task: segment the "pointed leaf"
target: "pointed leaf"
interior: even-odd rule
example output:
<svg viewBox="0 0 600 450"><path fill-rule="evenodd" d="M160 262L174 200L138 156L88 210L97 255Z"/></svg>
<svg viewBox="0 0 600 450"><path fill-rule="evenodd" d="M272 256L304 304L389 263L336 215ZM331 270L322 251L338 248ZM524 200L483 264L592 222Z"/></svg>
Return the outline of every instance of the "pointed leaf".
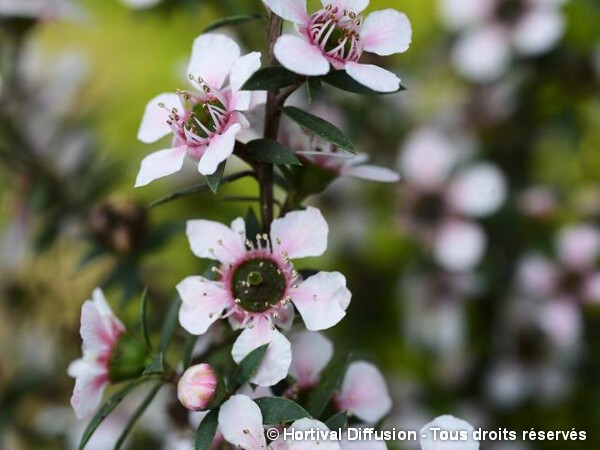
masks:
<svg viewBox="0 0 600 450"><path fill-rule="evenodd" d="M267 139L256 139L247 144L252 151L252 155L256 161L261 162L282 165L288 164L293 165L301 165L301 163L293 152L288 148L273 140Z"/></svg>
<svg viewBox="0 0 600 450"><path fill-rule="evenodd" d="M198 428L195 440L195 450L207 450L210 448L215 436L218 424L218 417L219 409L213 409L205 416L199 425Z"/></svg>
<svg viewBox="0 0 600 450"><path fill-rule="evenodd" d="M401 84L400 88L396 91L383 93L375 91L357 82L343 70L332 71L321 78L324 82L344 91L364 95L384 95L399 92L406 90Z"/></svg>
<svg viewBox="0 0 600 450"><path fill-rule="evenodd" d="M296 84L301 84L305 78L288 70L281 66L270 66L258 70L246 81L242 87L242 90L250 90L254 91L275 90Z"/></svg>
<svg viewBox="0 0 600 450"><path fill-rule="evenodd" d="M315 100L322 87L322 84L320 79L316 77L308 77L306 86L307 88L307 92L308 102L311 103Z"/></svg>
<svg viewBox="0 0 600 450"><path fill-rule="evenodd" d="M314 417L320 417L333 395L335 391L339 386L345 373L351 356L346 357L332 361L323 372L321 377L321 381L308 397L306 404L307 411Z"/></svg>
<svg viewBox="0 0 600 450"><path fill-rule="evenodd" d="M252 351L241 361L233 375L232 380L232 385L236 388L248 382L250 379L256 372L263 359L269 344L268 343L258 347Z"/></svg>
<svg viewBox="0 0 600 450"><path fill-rule="evenodd" d="M190 334L191 333L186 333L186 338L184 346L184 354L182 362L184 371L189 367L193 351L194 348L199 336Z"/></svg>
<svg viewBox="0 0 600 450"><path fill-rule="evenodd" d="M307 411L295 402L289 399L281 397L263 397L255 400L255 402L259 407L263 416L263 422L266 424L276 424L290 422L310 416Z"/></svg>
<svg viewBox="0 0 600 450"><path fill-rule="evenodd" d="M163 353L158 353L149 365L143 371L142 375L148 375L163 374L165 371L164 362L164 358Z"/></svg>
<svg viewBox="0 0 600 450"><path fill-rule="evenodd" d="M248 239L256 244L256 236L261 233L262 229L259 221L253 209L249 208L245 218L246 234L247 239Z"/></svg>
<svg viewBox="0 0 600 450"><path fill-rule="evenodd" d="M265 20L269 18L263 14L250 14L248 15L236 15L225 18L214 22L208 26L204 29L203 34L223 27L242 24L248 21L257 20Z"/></svg>
<svg viewBox="0 0 600 450"><path fill-rule="evenodd" d="M143 292L140 299L140 331L143 338L147 346L150 351L152 350L152 346L149 335L147 323L147 286Z"/></svg>
<svg viewBox="0 0 600 450"><path fill-rule="evenodd" d="M171 304L168 310L162 327L160 339L158 348L158 352L165 353L169 345L171 340L174 333L175 328L178 323L178 317L179 311L181 304L181 300L177 297Z"/></svg>
<svg viewBox="0 0 600 450"><path fill-rule="evenodd" d="M344 429L346 427L347 417L347 411L340 411L329 418L325 423L330 430Z"/></svg>
<svg viewBox="0 0 600 450"><path fill-rule="evenodd" d="M213 193L213 194L217 194L218 189L221 183L226 164L226 160L219 164L219 165L214 173L206 176L208 186Z"/></svg>

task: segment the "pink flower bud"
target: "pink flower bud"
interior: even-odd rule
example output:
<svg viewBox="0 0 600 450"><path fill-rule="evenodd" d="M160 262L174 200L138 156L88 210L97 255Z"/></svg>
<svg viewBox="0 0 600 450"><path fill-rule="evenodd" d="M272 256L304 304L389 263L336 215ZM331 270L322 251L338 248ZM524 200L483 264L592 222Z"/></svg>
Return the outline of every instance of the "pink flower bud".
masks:
<svg viewBox="0 0 600 450"><path fill-rule="evenodd" d="M184 407L192 411L200 411L205 409L209 406L213 399L217 390L218 384L217 375L211 366L207 364L200 364L189 367L184 373L178 383L178 396L179 400Z"/></svg>

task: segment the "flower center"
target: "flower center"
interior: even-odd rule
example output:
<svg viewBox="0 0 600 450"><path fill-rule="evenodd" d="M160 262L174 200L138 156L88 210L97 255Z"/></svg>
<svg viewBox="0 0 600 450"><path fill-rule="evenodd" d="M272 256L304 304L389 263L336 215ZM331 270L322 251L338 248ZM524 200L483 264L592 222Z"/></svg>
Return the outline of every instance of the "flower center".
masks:
<svg viewBox="0 0 600 450"><path fill-rule="evenodd" d="M521 17L525 10L526 6L523 0L500 0L497 4L495 12L495 16L500 22L505 23L511 25L517 22L520 17Z"/></svg>
<svg viewBox="0 0 600 450"><path fill-rule="evenodd" d="M186 135L194 139L199 138L206 138L218 131L221 127L226 116L226 109L222 103L216 98L210 97L193 104L188 118L185 123L185 127L188 132Z"/></svg>
<svg viewBox="0 0 600 450"><path fill-rule="evenodd" d="M264 312L277 304L283 299L287 286L287 281L283 272L275 262L266 258L257 258L246 261L238 266L233 274L231 284L232 291L235 298L240 307L249 312Z"/></svg>
<svg viewBox="0 0 600 450"><path fill-rule="evenodd" d="M362 44L359 33L359 28L362 18L353 12L345 10L341 13L338 8L328 4L327 7L317 12L311 16L307 30L308 36L315 45L319 46L326 56L337 61L356 61L360 58L362 51Z"/></svg>
<svg viewBox="0 0 600 450"><path fill-rule="evenodd" d="M430 225L438 223L444 215L445 209L445 203L441 196L437 194L426 194L416 202L415 209L415 216L418 221L425 224Z"/></svg>

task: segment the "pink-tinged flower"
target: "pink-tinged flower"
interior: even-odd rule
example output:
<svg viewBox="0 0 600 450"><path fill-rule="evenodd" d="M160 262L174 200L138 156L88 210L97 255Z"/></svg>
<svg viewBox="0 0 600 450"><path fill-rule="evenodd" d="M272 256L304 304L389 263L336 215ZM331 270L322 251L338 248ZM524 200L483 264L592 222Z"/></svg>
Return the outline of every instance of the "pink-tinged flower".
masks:
<svg viewBox="0 0 600 450"><path fill-rule="evenodd" d="M551 218L557 211L559 204L559 197L556 191L550 187L541 185L528 188L519 195L518 202L519 209L526 215L536 219L543 220Z"/></svg>
<svg viewBox="0 0 600 450"><path fill-rule="evenodd" d="M190 276L178 284L177 289L183 302L179 315L179 321L188 332L198 335L205 333L211 324L220 318L228 318L232 326L244 329L232 348L232 356L238 363L254 349L269 342L263 362L251 380L255 385L268 386L275 384L287 375L291 360L290 342L276 328L290 328L294 312L292 305L298 310L308 330L321 330L334 326L344 317L351 298L344 276L337 272L320 272L302 281L294 269L291 259L322 255L327 245L328 226L319 210L309 206L308 210L291 212L272 223L270 233L257 236L256 244L246 239L244 219L239 218L233 221L230 228L219 223L205 220L187 221L187 235L195 256L217 260L221 265L214 269L220 277L214 281L198 276Z"/></svg>
<svg viewBox="0 0 600 450"><path fill-rule="evenodd" d="M307 13L306 0L263 0L275 14L295 24L299 35L285 34L278 39L274 48L275 55L280 63L289 70L302 75L313 76L326 75L330 70L330 66L337 70L345 70L347 74L358 82L378 92L393 92L400 88L400 80L396 75L378 66L359 63L362 53L368 52L380 55L390 55L406 51L410 45L412 32L410 23L406 15L393 9L388 9L374 12L368 15L363 22L362 13L368 5L369 0L322 0L323 8L311 15Z"/></svg>
<svg viewBox="0 0 600 450"><path fill-rule="evenodd" d="M46 21L55 20L60 18L69 16L74 17L80 13L76 8L74 4L67 0L0 0L0 19L7 18L17 18Z"/></svg>
<svg viewBox="0 0 600 450"><path fill-rule="evenodd" d="M399 163L405 182L403 189L403 208L401 212L401 223L411 232L432 249L437 262L450 271L468 271L476 265L484 254L487 238L482 228L474 220L491 215L499 209L506 197L506 185L504 177L497 167L489 163L481 162L458 167L464 156L460 154L458 143L454 143L449 136L433 128L423 128L410 135L402 150Z"/></svg>
<svg viewBox="0 0 600 450"><path fill-rule="evenodd" d="M464 76L474 81L481 82L493 81L505 73L511 60L513 53L526 57L542 54L552 49L563 35L565 24L561 9L566 0L441 0L441 16L448 27L460 33L459 39L453 50L453 62L459 72Z"/></svg>
<svg viewBox="0 0 600 450"><path fill-rule="evenodd" d="M313 388L318 384L320 372L327 366L333 355L333 343L322 334L317 332L302 331L291 336L292 361L289 372L291 376L295 378L296 382L296 387L301 390Z"/></svg>
<svg viewBox="0 0 600 450"><path fill-rule="evenodd" d="M142 162L136 181L136 187L145 185L156 179L175 173L181 169L186 155L198 162L198 171L205 176L214 173L219 164L232 154L237 134L249 126L248 121L241 112L249 109L260 100L259 95L240 90L243 84L260 66L260 52L254 52L241 56L239 46L229 37L217 34L203 34L194 41L191 59L187 70L191 83L197 90L160 94L149 102L146 108L138 134L138 139L145 143L152 143L169 134L173 135L171 147L148 155Z"/></svg>
<svg viewBox="0 0 600 450"><path fill-rule="evenodd" d="M392 401L384 379L381 373L373 364L363 361L357 361L350 364L343 380L340 391L335 394L334 402L339 410L346 410L351 414L355 416L362 421L369 424L375 423L382 419L390 410L392 406Z"/></svg>
<svg viewBox="0 0 600 450"><path fill-rule="evenodd" d="M450 415L443 415L424 425L419 434L421 437L421 450L479 450L479 442L473 439L474 428L468 422ZM449 432L452 436L457 438L445 440L440 439L440 430ZM464 439L460 438L460 433L463 433ZM434 433L434 429L437 429L437 437Z"/></svg>
<svg viewBox="0 0 600 450"><path fill-rule="evenodd" d="M88 417L100 403L105 388L109 383L109 366L112 353L117 342L125 330L124 326L113 313L101 290L98 288L94 290L92 300L87 300L82 307L80 332L83 342L82 347L83 357L72 362L68 369L68 374L76 379L75 386L71 400L71 404L78 419L82 419Z"/></svg>
<svg viewBox="0 0 600 450"><path fill-rule="evenodd" d="M218 383L218 378L213 368L208 364L199 364L190 367L186 370L180 379L177 386L177 391L178 399L184 407L192 411L200 411L208 408L216 394Z"/></svg>

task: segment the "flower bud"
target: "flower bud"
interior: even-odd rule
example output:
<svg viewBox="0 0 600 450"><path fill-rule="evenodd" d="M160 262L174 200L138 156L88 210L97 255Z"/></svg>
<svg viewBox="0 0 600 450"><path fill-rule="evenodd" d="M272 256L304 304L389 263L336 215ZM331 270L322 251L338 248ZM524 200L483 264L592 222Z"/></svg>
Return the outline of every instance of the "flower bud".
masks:
<svg viewBox="0 0 600 450"><path fill-rule="evenodd" d="M217 374L211 366L207 364L199 364L190 367L184 373L178 383L178 396L179 400L184 407L192 411L199 411L207 409L213 401L217 392L219 385Z"/></svg>

